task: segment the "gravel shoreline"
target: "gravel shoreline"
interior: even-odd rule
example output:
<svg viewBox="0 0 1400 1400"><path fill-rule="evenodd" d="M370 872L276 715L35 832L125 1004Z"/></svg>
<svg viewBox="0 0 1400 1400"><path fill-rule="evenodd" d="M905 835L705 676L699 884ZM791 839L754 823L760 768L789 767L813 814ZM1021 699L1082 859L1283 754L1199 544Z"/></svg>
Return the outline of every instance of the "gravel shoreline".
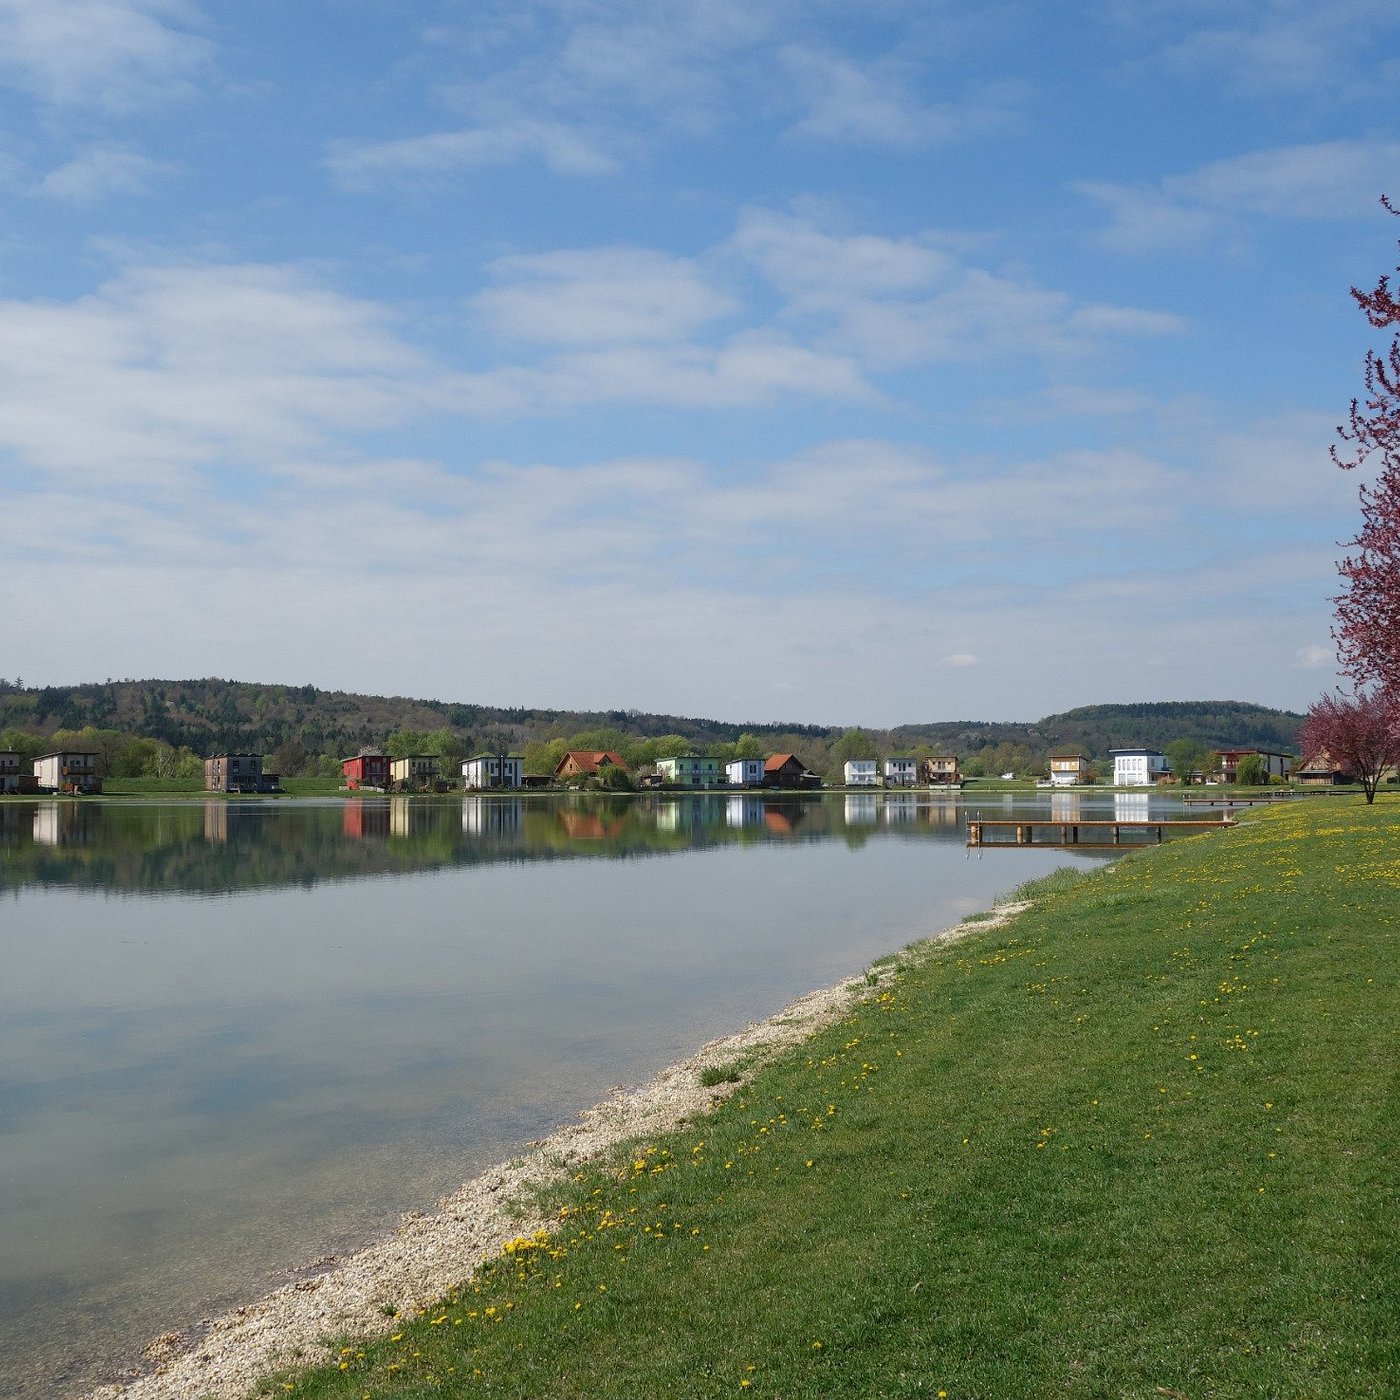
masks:
<svg viewBox="0 0 1400 1400"><path fill-rule="evenodd" d="M262 1376L289 1365L311 1363L330 1357L329 1337L370 1337L395 1325L387 1309L413 1313L440 1298L508 1240L549 1225L530 1205L539 1187L561 1179L574 1167L632 1138L668 1133L723 1101L738 1085L703 1086L702 1071L742 1059L747 1071L838 1018L893 974L898 958L885 970L806 994L772 1017L713 1041L636 1089L620 1089L517 1157L488 1169L439 1202L437 1212L405 1214L396 1233L348 1257L320 1260L297 1279L252 1304L204 1321L189 1332L158 1337L143 1350L142 1362L117 1381L88 1392L85 1400L241 1400ZM1006 921L1024 905L1007 905L912 944L901 961L917 960L925 951Z"/></svg>

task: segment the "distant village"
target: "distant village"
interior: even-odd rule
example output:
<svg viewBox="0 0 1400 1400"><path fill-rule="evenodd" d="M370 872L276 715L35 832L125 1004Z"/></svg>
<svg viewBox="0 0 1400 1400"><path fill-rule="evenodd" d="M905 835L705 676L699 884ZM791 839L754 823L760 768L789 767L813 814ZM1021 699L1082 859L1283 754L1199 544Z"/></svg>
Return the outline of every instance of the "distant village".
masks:
<svg viewBox="0 0 1400 1400"><path fill-rule="evenodd" d="M525 774L523 757L515 753L481 754L461 761L458 773L444 772L438 755L422 754L395 757L382 753L364 753L342 760L343 788L350 791L411 792L542 790L580 786L682 790L817 790L826 784L793 753L727 760L692 753L657 760L652 771L633 774L620 754L611 750L567 751L550 774ZM1147 787L1178 783L1293 782L1308 785L1329 785L1350 780L1323 755L1304 762L1299 756L1252 748L1214 750L1211 770L1176 775L1167 754L1151 748L1111 749L1114 787ZM100 794L103 780L97 752L49 753L32 760L30 773L24 773L18 752L0 752L0 794ZM848 760L843 766L841 787L959 791L966 783L957 755ZM280 775L267 770L262 754L228 753L204 759L204 789L211 792L251 794L280 792ZM1095 783L1095 767L1085 754L1052 755L1038 786L1060 789Z"/></svg>

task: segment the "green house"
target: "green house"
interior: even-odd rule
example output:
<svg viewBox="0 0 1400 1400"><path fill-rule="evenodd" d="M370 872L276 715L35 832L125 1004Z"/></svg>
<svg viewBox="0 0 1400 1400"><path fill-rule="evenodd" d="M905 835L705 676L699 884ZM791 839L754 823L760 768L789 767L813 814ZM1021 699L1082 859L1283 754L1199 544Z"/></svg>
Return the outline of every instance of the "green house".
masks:
<svg viewBox="0 0 1400 1400"><path fill-rule="evenodd" d="M662 782L673 786L701 788L719 786L721 781L721 766L718 758L688 754L657 760L657 770Z"/></svg>

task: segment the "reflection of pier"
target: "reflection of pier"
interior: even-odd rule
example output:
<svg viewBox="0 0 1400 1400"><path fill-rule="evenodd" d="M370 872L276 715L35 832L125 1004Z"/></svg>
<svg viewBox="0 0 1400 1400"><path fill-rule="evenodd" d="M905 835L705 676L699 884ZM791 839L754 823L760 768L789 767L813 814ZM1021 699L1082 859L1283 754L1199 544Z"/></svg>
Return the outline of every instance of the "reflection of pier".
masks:
<svg viewBox="0 0 1400 1400"><path fill-rule="evenodd" d="M1054 818L1023 818L1005 819L968 818L967 845L978 847L996 846L1119 847L1160 843L1172 832L1214 830L1236 825L1231 817L1200 819L1129 817L1067 821ZM1011 834L1010 839L998 839L998 832Z"/></svg>

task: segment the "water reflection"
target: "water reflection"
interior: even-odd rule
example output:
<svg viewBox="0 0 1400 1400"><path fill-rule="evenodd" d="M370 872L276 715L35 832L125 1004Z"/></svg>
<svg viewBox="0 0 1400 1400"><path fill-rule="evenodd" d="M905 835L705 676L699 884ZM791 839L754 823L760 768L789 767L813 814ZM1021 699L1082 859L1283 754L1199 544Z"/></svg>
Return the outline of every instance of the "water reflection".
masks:
<svg viewBox="0 0 1400 1400"><path fill-rule="evenodd" d="M841 839L877 826L944 838L959 836L967 815L1047 814L1057 822L1106 817L1138 821L1179 809L1180 800L1148 792L1104 794L1054 791L1031 797L1004 793L973 800L907 791L847 793L840 797L744 794L646 795L467 795L448 799L396 796L290 803L261 800L215 800L160 804L84 801L7 802L0 804L0 884L47 884L151 892L216 892L528 858L628 856L754 839ZM233 859L211 858L209 847L221 848Z"/></svg>
<svg viewBox="0 0 1400 1400"><path fill-rule="evenodd" d="M881 825L914 834L958 836L962 822L958 802L914 792L866 793L836 797L755 794L504 796L473 794L446 799L388 796L291 803L262 800L214 800L161 804L85 801L10 802L0 805L0 884L9 887L36 885L82 886L142 894L215 893L527 859L620 857L755 840L844 839Z"/></svg>

